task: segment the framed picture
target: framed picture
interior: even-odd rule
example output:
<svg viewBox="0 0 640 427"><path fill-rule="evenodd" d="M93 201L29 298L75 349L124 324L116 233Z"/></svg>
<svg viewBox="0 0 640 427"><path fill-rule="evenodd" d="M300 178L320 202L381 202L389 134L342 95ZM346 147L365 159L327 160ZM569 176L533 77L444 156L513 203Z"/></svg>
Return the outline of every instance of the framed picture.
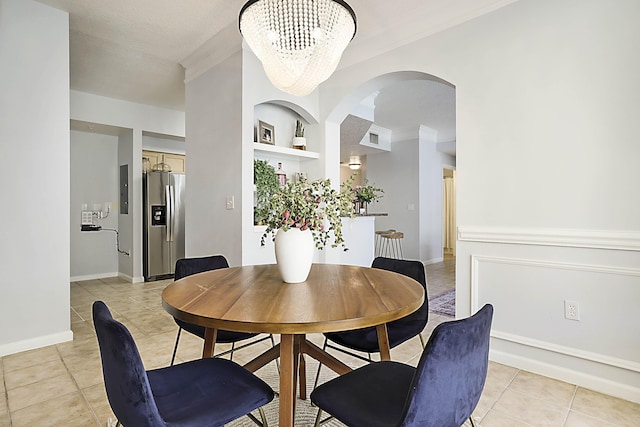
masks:
<svg viewBox="0 0 640 427"><path fill-rule="evenodd" d="M261 143L275 145L275 136L274 127L271 125L261 121L259 121L258 131L259 141Z"/></svg>

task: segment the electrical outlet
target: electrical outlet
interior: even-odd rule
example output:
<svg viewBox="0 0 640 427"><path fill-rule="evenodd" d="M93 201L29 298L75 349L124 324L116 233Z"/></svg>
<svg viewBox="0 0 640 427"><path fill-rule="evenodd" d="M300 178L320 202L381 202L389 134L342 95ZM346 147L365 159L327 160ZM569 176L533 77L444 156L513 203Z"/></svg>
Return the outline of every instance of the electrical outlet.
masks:
<svg viewBox="0 0 640 427"><path fill-rule="evenodd" d="M226 199L226 209L229 210L233 210L234 208L234 196L227 196Z"/></svg>
<svg viewBox="0 0 640 427"><path fill-rule="evenodd" d="M565 319L579 321L580 319L579 303L576 301L564 300L564 309Z"/></svg>

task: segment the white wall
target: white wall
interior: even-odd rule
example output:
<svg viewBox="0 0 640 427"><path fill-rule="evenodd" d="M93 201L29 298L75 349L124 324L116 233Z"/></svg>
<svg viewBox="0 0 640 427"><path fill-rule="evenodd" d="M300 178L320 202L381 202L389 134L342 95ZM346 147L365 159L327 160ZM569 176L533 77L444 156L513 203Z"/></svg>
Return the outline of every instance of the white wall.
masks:
<svg viewBox="0 0 640 427"><path fill-rule="evenodd" d="M443 260L442 235L442 211L443 205L442 172L443 164L456 163L453 158L436 150L437 135L435 131L422 127L416 140L396 141L391 144L391 152L371 155L367 156L367 178L369 183L381 188L385 191L382 198L369 206L370 212L387 212L389 216L376 218L376 230L394 229L404 233L404 237L401 241L403 256L407 259L417 259L429 264Z"/></svg>
<svg viewBox="0 0 640 427"><path fill-rule="evenodd" d="M419 246L419 166L419 145L417 140L391 143L391 152L367 155L367 178L369 184L382 188L384 192L383 196L379 201L369 205L369 210L375 212L387 212L389 216L376 218L375 229L380 230L394 229L404 233L404 237L401 242L403 254L406 259L420 259ZM415 210L409 210L409 205L413 205Z"/></svg>
<svg viewBox="0 0 640 427"><path fill-rule="evenodd" d="M640 59L635 49L640 38L640 4L636 1L521 0L487 15L338 72L321 87L323 118L344 107L344 101L377 76L412 69L437 76L456 86L457 126L457 197L459 233L457 264L457 316L466 316L487 301L495 305L492 347L492 359L640 402L640 320L634 315L640 306L640 199L636 196L640 173L637 163L640 154L633 117L639 117ZM566 298L580 302L582 317L580 323L563 319L563 302Z"/></svg>
<svg viewBox="0 0 640 427"><path fill-rule="evenodd" d="M186 150L185 143L183 138L170 138L152 135L142 134L142 146L143 150L157 151L160 152L178 154L185 154Z"/></svg>
<svg viewBox="0 0 640 427"><path fill-rule="evenodd" d="M118 168L123 165L128 165L128 211L125 215L118 212L118 224L120 247L122 252L118 253L118 259L119 275L134 283L143 282L142 261L142 223L143 219L142 204L142 174L141 155L142 133L140 129L130 129L120 133L118 137L118 160L114 167ZM115 184L119 187L119 177Z"/></svg>
<svg viewBox="0 0 640 427"><path fill-rule="evenodd" d="M242 56L240 52L186 84L186 138L188 182L185 198L186 208L186 256L190 257L217 254L223 254L231 265L242 265L242 179L243 175L242 154L243 137L242 128ZM235 198L235 209L227 211L225 202L227 195Z"/></svg>
<svg viewBox="0 0 640 427"><path fill-rule="evenodd" d="M3 275L0 285L2 297L0 301L0 356L73 339L69 321L70 186L69 169L70 135L69 122L69 49L68 14L31 0L3 0L0 4L0 116L0 153L4 198L1 215L3 226L0 259Z"/></svg>
<svg viewBox="0 0 640 427"><path fill-rule="evenodd" d="M139 129L146 132L179 137L185 137L185 112L162 108L115 99L77 91L71 91L71 118L76 120L113 126L129 129Z"/></svg>
<svg viewBox="0 0 640 427"><path fill-rule="evenodd" d="M71 267L71 281L118 276L118 259L115 233L109 231L93 232L81 232L81 205L86 203L89 210L96 204L112 203L112 209L108 217L100 220L94 219L94 223L98 224L105 228L118 229L118 169L117 165L118 153L118 137L78 131L72 131L70 164L71 170L70 203Z"/></svg>

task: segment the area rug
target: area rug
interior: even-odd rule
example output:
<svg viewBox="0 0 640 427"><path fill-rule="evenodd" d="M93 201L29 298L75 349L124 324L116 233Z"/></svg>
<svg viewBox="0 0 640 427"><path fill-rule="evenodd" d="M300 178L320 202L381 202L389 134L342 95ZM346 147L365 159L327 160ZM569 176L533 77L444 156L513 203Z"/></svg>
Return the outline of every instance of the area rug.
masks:
<svg viewBox="0 0 640 427"><path fill-rule="evenodd" d="M444 293L429 300L429 311L449 316L455 316L455 288Z"/></svg>

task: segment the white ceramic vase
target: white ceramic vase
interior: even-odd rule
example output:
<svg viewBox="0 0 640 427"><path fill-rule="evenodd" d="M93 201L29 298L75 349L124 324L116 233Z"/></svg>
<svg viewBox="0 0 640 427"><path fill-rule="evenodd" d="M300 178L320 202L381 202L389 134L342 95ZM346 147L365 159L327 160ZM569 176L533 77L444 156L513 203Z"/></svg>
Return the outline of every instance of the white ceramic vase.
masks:
<svg viewBox="0 0 640 427"><path fill-rule="evenodd" d="M314 242L312 233L309 229L302 231L296 228L292 228L287 231L279 229L275 237L275 249L276 261L280 272L284 282L289 283L298 283L306 281L312 265L314 252Z"/></svg>

